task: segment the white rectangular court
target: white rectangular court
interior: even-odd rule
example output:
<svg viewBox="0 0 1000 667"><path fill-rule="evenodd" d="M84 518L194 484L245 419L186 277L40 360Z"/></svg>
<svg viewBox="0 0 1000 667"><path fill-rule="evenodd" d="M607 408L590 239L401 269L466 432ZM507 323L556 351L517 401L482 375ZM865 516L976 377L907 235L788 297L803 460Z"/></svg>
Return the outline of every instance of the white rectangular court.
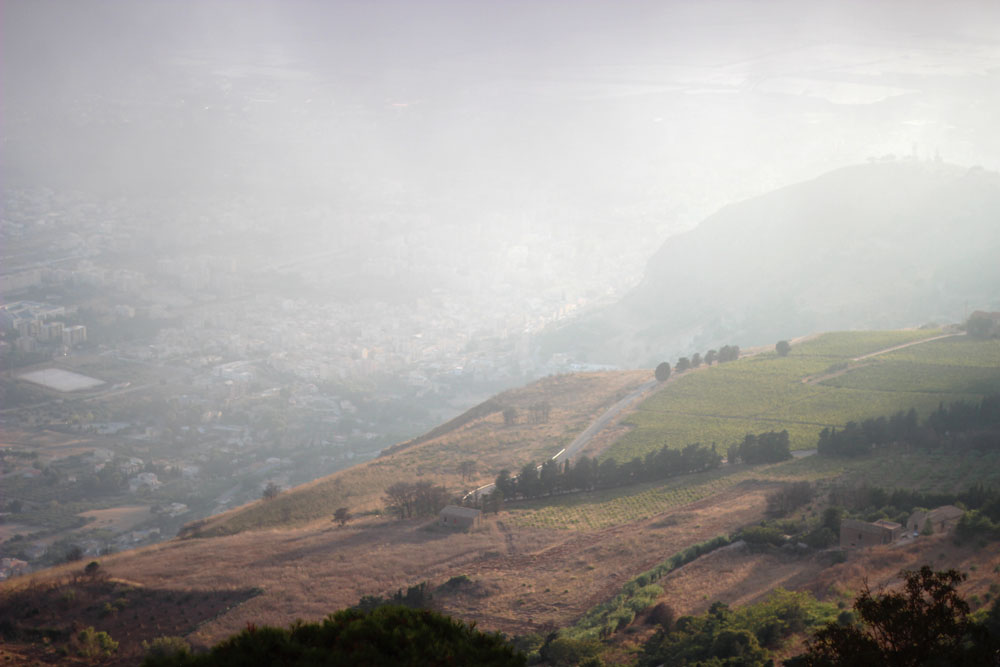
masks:
<svg viewBox="0 0 1000 667"><path fill-rule="evenodd" d="M90 389L105 384L102 380L63 369L53 368L32 371L19 375L18 378L39 385L62 392L69 392Z"/></svg>

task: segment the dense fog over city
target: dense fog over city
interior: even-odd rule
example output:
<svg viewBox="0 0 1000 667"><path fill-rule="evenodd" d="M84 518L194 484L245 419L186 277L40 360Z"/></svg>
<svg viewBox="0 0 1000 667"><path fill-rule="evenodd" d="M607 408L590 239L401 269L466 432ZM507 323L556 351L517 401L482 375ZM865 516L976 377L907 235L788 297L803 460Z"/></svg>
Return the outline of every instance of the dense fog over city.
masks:
<svg viewBox="0 0 1000 667"><path fill-rule="evenodd" d="M505 287L524 299L547 299L546 309L529 308L533 320L562 305L620 292L638 280L651 251L671 233L691 227L723 205L875 156L940 155L956 164L997 166L998 140L989 127L996 86L995 6L988 3L912 4L902 11L892 3L499 3L122 3L6 3L4 11L4 181L83 191L163 218L155 233L240 258L244 269L319 253L333 253L302 269L306 281L401 273L386 292L455 290ZM499 309L501 315L520 315L510 303Z"/></svg>
<svg viewBox="0 0 1000 667"><path fill-rule="evenodd" d="M152 492L163 537L189 521L259 497L266 482L287 487L345 467L436 426L497 392L543 376L583 370L635 368L729 344L759 345L828 328L903 327L954 321L973 308L1000 310L988 268L997 246L995 170L1000 169L1000 5L994 2L627 1L623 2L102 1L3 0L0 18L0 296L3 436L24 463L65 439L96 460L61 469L45 455L31 464L92 485L76 495ZM810 209L796 193L747 210L734 205L848 168L879 169L816 182ZM847 206L877 202L882 191L894 193L881 218L913 223L898 230ZM814 291L775 290L774 285L801 287L822 260L840 264ZM874 273L844 262L871 258L891 246L897 260ZM795 275L772 275L740 261L765 255L770 268L787 265ZM965 234L969 248L949 244L947 228ZM891 239L919 239L919 251Z"/></svg>

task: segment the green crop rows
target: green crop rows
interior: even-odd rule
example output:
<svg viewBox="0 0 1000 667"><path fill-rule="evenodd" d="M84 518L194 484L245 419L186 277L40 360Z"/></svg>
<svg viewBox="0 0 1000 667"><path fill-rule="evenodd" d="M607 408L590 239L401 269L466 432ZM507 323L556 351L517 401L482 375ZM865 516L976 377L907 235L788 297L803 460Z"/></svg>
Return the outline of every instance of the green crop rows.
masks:
<svg viewBox="0 0 1000 667"><path fill-rule="evenodd" d="M861 459L833 459L815 455L771 465L727 467L674 479L665 484L649 484L539 500L510 507L511 523L519 526L549 529L595 530L652 517L662 512L691 503L728 489L745 480L782 481L805 481L836 480L840 483L888 488L917 488L930 493L946 493L962 491L973 485L1000 486L1000 452L983 453L972 451L963 454L891 452Z"/></svg>
<svg viewBox="0 0 1000 667"><path fill-rule="evenodd" d="M823 382L825 386L881 391L899 392L986 394L1000 392L1000 366L992 367L958 366L891 360L866 366Z"/></svg>
<svg viewBox="0 0 1000 667"><path fill-rule="evenodd" d="M603 453L603 457L624 461L669 444L678 448L693 442L716 443L722 453L747 433L788 429L793 450L815 448L818 432L825 426L841 426L848 421L887 415L912 408L925 415L942 401L973 400L1000 389L1000 341L973 341L962 336L925 342L857 362L851 360L867 354L941 335L939 330L907 331L830 333L794 346L790 355L781 359L772 352L686 373L646 400L626 421L633 428Z"/></svg>
<svg viewBox="0 0 1000 667"><path fill-rule="evenodd" d="M722 468L712 471L685 476L665 484L646 484L583 494L571 494L561 498L545 499L511 508L511 520L515 525L541 528L598 529L647 518L669 509L691 503L730 487L757 474L755 470Z"/></svg>
<svg viewBox="0 0 1000 667"><path fill-rule="evenodd" d="M837 357L847 359L861 356L899 345L943 334L940 330L922 330L843 332L828 333L802 344L803 354Z"/></svg>
<svg viewBox="0 0 1000 667"><path fill-rule="evenodd" d="M899 350L886 354L885 359L896 361L904 361L951 366L979 367L996 368L1000 367L1000 340L978 340L961 337L955 337L929 342L925 344Z"/></svg>

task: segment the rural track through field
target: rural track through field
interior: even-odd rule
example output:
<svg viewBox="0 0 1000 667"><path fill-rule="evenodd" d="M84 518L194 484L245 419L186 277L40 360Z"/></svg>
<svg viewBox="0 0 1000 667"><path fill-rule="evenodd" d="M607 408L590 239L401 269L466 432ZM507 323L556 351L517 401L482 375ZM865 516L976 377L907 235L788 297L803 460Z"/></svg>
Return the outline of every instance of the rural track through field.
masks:
<svg viewBox="0 0 1000 667"><path fill-rule="evenodd" d="M606 410L598 417L566 447L550 458L557 462L568 460L579 452L618 415L637 400L657 388L666 384L669 380L663 382L653 379L644 383L629 393ZM483 495L491 494L495 487L495 483L489 483L476 489L468 494L478 498Z"/></svg>
<svg viewBox="0 0 1000 667"><path fill-rule="evenodd" d="M850 359L850 362L859 362L884 354L917 345L952 337L967 335L963 333L950 333L893 346ZM848 372L862 368L871 364L866 364L858 366L850 366L831 372L806 377L802 379L802 384L818 384L822 382L842 375Z"/></svg>
<svg viewBox="0 0 1000 667"><path fill-rule="evenodd" d="M556 462L569 459L581 451L591 440L599 432L613 419L634 402L661 384L658 380L652 379L641 385L609 408L579 435L564 450L553 457Z"/></svg>
<svg viewBox="0 0 1000 667"><path fill-rule="evenodd" d="M503 522L498 520L497 525L498 529L503 533L505 540L508 556L514 556L517 552L516 547L514 543L513 536L509 528Z"/></svg>

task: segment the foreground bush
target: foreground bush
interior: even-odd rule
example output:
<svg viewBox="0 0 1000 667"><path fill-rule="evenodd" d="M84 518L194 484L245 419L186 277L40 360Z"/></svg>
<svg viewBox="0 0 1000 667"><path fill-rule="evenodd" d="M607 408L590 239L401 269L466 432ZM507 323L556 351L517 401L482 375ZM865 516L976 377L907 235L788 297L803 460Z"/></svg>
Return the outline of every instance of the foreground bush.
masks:
<svg viewBox="0 0 1000 667"><path fill-rule="evenodd" d="M997 665L1000 660L1000 604L978 618L970 614L969 604L957 593L957 587L967 576L955 570L935 571L925 565L918 571L901 571L905 583L900 591L872 592L867 586L855 600L854 607L858 622L831 622L814 634L804 654L785 662L792 667L850 667L856 665L881 665L889 667L948 667Z"/></svg>
<svg viewBox="0 0 1000 667"><path fill-rule="evenodd" d="M409 666L477 665L503 667L525 665L525 658L497 634L483 633L470 626L435 612L396 606L383 606L369 612L353 609L337 612L319 623L297 622L287 629L252 626L214 647L207 653L195 655L181 653L166 657L148 658L143 664L149 667L168 666L279 665L288 666L349 665L359 667L389 665Z"/></svg>

